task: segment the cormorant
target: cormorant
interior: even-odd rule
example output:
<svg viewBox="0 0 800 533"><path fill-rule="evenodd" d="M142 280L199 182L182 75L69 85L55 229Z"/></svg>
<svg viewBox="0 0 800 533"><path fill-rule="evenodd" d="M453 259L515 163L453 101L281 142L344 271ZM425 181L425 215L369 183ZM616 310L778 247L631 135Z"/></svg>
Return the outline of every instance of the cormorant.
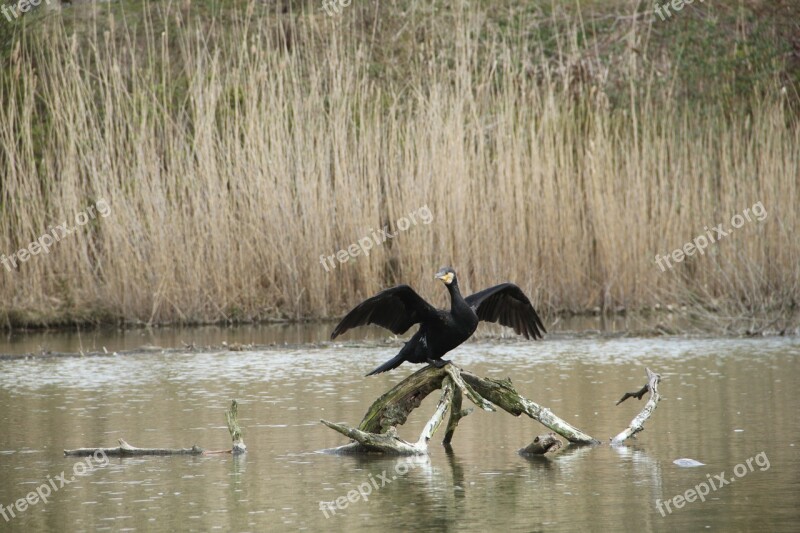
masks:
<svg viewBox="0 0 800 533"><path fill-rule="evenodd" d="M376 324L390 330L395 334L404 334L413 324L420 324L420 328L395 357L375 369L367 375L377 374L396 368L405 361L413 363L429 363L439 368L448 363L441 357L468 339L476 329L479 321L496 322L509 327L527 339L541 338L546 331L539 317L527 297L517 285L510 283L499 284L464 298L460 293L455 271L449 267L443 267L434 277L444 282L451 296L451 310L439 310L430 305L408 285L401 285L384 290L364 301L349 312L333 330L331 340L352 328L370 324Z"/></svg>

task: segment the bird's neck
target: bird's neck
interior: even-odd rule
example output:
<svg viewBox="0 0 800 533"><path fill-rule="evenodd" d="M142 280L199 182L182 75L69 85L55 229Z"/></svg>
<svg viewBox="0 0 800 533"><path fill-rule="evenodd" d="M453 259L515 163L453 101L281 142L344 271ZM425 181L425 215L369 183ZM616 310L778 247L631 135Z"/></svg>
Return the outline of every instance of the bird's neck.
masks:
<svg viewBox="0 0 800 533"><path fill-rule="evenodd" d="M450 294L451 298L451 312L454 313L463 309L468 306L467 305L460 292L457 282L454 282L446 286Z"/></svg>

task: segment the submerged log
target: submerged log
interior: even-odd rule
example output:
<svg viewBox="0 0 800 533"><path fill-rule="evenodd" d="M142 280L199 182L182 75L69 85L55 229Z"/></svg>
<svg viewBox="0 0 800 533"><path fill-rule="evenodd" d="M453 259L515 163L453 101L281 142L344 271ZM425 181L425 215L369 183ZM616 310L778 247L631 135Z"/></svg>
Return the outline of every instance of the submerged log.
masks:
<svg viewBox="0 0 800 533"><path fill-rule="evenodd" d="M205 451L194 444L191 448L140 448L132 446L122 439L118 439L119 446L115 448L82 448L70 450L64 450L65 456L89 456L97 454L103 454L109 457L123 457L153 455L202 455Z"/></svg>
<svg viewBox="0 0 800 533"><path fill-rule="evenodd" d="M238 423L238 403L233 399L231 406L226 412L226 420L233 443L232 449L211 451L205 450L195 445L190 448L140 448L132 446L122 439L118 440L119 446L115 448L81 448L64 451L65 456L89 456L100 453L110 457L123 457L157 455L185 455L240 454L246 452L246 447L242 439L242 431Z"/></svg>
<svg viewBox="0 0 800 533"><path fill-rule="evenodd" d="M554 433L549 433L549 434L537 436L531 444L518 451L522 455L543 455L552 451L556 451L562 447L562 442L558 439Z"/></svg>

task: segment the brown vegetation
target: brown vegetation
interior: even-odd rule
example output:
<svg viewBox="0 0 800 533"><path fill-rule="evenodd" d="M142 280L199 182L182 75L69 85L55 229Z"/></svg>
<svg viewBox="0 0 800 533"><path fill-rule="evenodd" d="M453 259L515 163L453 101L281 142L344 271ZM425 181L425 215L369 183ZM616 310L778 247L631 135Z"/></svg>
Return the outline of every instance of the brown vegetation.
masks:
<svg viewBox="0 0 800 533"><path fill-rule="evenodd" d="M225 22L225 30L193 20L180 10L150 17L139 30L99 15L80 39L55 16L45 20L47 31L32 32L17 44L0 79L0 252L9 255L102 198L112 210L11 272L0 266L0 311L7 326L102 320L135 323L197 322L334 316L386 285L403 281L444 302L431 277L438 267L450 263L458 270L466 293L506 279L518 283L544 312L651 308L660 304L687 304L728 315L795 317L800 290L800 124L791 110L798 100L793 88L771 78L734 102L691 102L675 90L678 73L643 58L638 47L652 29L649 22L632 17L613 75L580 57L580 25L557 37L559 56L549 56L544 45L491 28L478 8L451 14L447 50L440 46L442 35L417 35L411 53L371 48L369 30L347 33L344 23L321 12L291 16L279 24L258 24L245 18ZM720 242L662 273L654 258L669 253L759 201L769 214L763 222L749 222ZM319 261L380 228L427 204L434 222L415 226L327 273ZM392 62L402 55L402 76Z"/></svg>

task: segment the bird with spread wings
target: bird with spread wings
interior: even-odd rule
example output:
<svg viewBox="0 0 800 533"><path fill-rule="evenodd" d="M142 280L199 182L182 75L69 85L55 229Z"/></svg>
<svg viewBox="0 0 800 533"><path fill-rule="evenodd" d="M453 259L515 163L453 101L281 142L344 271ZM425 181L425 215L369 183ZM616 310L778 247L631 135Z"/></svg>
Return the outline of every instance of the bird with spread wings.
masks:
<svg viewBox="0 0 800 533"><path fill-rule="evenodd" d="M546 331L530 301L517 285L510 283L499 284L466 297L461 296L455 271L449 267L444 267L434 277L443 281L451 297L451 310L438 310L427 302L408 285L401 285L384 290L359 304L346 315L332 332L331 340L349 330L359 326L373 324L386 328L396 334L402 334L415 324L420 324L419 329L403 347L396 356L366 375L378 374L396 368L405 361L413 363L427 363L440 367L449 362L442 359L444 355L464 342L474 333L480 321L494 322L514 329L516 333L528 339L541 338Z"/></svg>

